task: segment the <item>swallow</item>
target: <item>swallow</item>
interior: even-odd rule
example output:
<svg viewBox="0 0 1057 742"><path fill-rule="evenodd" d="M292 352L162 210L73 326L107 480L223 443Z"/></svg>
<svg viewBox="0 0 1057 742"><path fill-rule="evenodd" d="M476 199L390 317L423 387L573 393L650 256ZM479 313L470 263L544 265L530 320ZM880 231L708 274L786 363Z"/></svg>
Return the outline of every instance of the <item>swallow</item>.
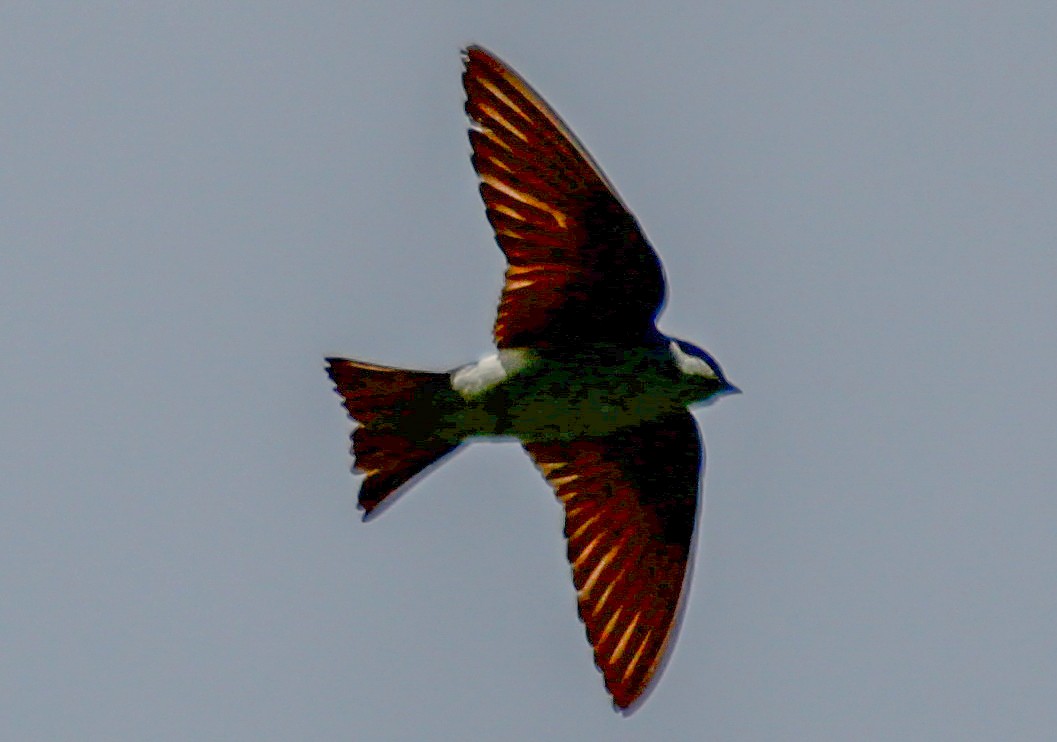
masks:
<svg viewBox="0 0 1057 742"><path fill-rule="evenodd" d="M688 407L740 391L728 382L716 360L699 346L660 333L655 323L665 300L665 279L659 258L615 188L573 132L533 88L508 65L479 45L463 50L463 77L473 164L488 219L507 263L494 329L495 354L445 373L401 369L341 358L327 358L327 370L352 421L353 471L364 475L357 500L368 521L434 466L474 438L517 438L555 492L564 509L567 550L581 621L616 711L633 712L654 683L670 649L685 602L694 549L699 490L704 458L701 434Z"/></svg>

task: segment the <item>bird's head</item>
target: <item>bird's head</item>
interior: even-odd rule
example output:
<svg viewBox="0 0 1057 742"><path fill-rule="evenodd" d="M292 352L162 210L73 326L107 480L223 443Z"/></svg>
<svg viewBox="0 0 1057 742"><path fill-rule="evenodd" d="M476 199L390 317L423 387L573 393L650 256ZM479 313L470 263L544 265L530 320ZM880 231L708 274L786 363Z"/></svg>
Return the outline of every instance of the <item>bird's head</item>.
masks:
<svg viewBox="0 0 1057 742"><path fill-rule="evenodd" d="M685 341L672 339L668 345L674 365L681 375L681 379L695 393L694 402L710 402L719 396L741 393L740 389L728 382L716 360L704 349Z"/></svg>

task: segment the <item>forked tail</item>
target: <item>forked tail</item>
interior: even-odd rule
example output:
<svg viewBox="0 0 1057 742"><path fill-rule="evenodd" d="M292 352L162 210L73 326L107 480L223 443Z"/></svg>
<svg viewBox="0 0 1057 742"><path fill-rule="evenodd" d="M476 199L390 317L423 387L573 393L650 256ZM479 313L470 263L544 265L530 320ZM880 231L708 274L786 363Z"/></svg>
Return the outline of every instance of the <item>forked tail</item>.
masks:
<svg viewBox="0 0 1057 742"><path fill-rule="evenodd" d="M444 421L462 402L452 390L448 374L397 369L340 358L327 358L327 370L349 414L360 425L352 433L352 453L355 458L354 471L366 474L357 497L367 519L387 499L459 446L460 441L444 434Z"/></svg>

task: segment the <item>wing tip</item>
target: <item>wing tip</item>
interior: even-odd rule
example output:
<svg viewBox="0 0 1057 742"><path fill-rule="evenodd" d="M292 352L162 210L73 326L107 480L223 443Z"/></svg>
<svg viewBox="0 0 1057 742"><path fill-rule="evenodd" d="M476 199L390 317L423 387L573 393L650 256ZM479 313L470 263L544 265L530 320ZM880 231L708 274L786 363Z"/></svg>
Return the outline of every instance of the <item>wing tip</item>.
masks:
<svg viewBox="0 0 1057 742"><path fill-rule="evenodd" d="M471 43L462 48L461 53L462 62L466 70L465 74L470 74L470 66L477 64L487 64L494 65L497 61L495 55L484 47L475 43Z"/></svg>
<svg viewBox="0 0 1057 742"><path fill-rule="evenodd" d="M606 689L612 698L614 711L625 717L629 717L639 710L649 698L657 686L661 674L660 669L661 662L655 662L644 675L633 681L616 681L611 684L607 679L605 683Z"/></svg>

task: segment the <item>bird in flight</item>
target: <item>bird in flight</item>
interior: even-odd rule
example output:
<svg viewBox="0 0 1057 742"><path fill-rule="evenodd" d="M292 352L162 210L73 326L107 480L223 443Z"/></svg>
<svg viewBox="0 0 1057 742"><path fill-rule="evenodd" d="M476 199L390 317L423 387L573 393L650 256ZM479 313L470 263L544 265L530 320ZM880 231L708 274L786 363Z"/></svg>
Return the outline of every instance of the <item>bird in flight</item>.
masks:
<svg viewBox="0 0 1057 742"><path fill-rule="evenodd" d="M633 711L658 675L679 621L692 560L703 451L699 430L687 406L738 392L708 353L688 342L663 335L655 325L665 299L665 280L658 256L605 174L554 110L512 68L479 45L465 49L463 78L473 163L488 219L508 264L494 327L495 354L445 373L398 369L344 358L327 358L328 372L356 426L351 434L354 471L364 474L357 499L366 520L378 514L394 497L464 443L481 436L518 438L563 505L568 554L580 612L596 662L617 710Z"/></svg>

